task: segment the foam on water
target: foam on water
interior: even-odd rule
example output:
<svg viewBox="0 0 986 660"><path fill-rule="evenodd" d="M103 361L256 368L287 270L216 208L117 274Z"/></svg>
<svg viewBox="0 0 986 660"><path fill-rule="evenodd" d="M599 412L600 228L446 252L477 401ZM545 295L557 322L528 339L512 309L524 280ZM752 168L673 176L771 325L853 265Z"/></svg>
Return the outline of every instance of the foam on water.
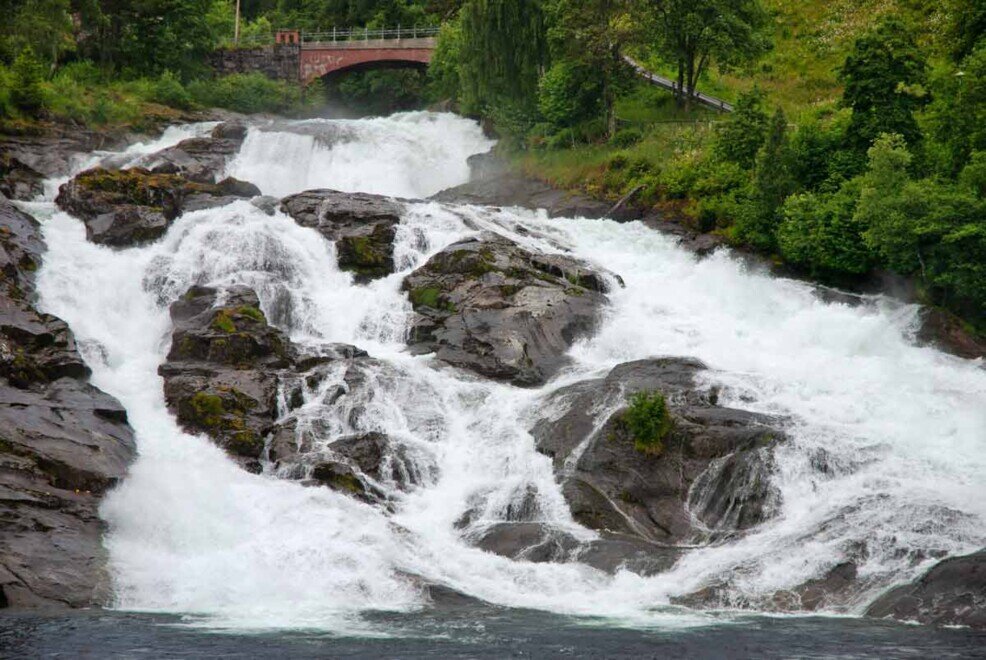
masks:
<svg viewBox="0 0 986 660"><path fill-rule="evenodd" d="M751 272L725 253L700 261L640 224L549 219L542 213L411 204L398 231L396 255L401 272L362 288L335 267L334 246L282 214L268 216L244 201L223 208L187 214L158 242L145 248L114 251L87 243L81 223L63 213L52 213L43 230L50 249L39 277L43 308L69 321L94 372L93 383L122 400L137 433L140 455L127 480L107 498L102 511L111 528L106 540L120 608L202 614L211 625L368 630L358 614L370 610L412 611L427 604L426 583L440 584L492 603L619 619L637 625L694 625L706 616L667 607L671 597L725 581L735 598L755 600L822 574L865 546L860 572L876 590L918 574L936 556L966 552L986 543L986 370L908 341L916 310L877 297L860 307L820 302L808 286ZM612 577L579 564L537 564L506 559L470 547L455 524L467 513L492 524L533 486L542 520L586 539L595 535L573 523L546 458L536 452L528 431L545 395L562 384L603 372L621 362L656 355L696 356L708 363L727 403L785 417L791 439L778 450L776 482L782 494L781 515L743 538L691 552L668 574L646 579L624 571ZM332 434L385 431L424 466L422 486L408 493L393 491L394 512L386 512L327 490L242 471L204 438L183 433L166 409L157 370L171 341L168 306L192 284L246 284L256 289L268 316L300 343L348 342L381 359L367 413L357 425L309 391L304 413L323 421ZM574 366L542 390L524 390L476 379L405 352L403 340L411 309L399 287L404 275L451 241L477 233L475 228L496 230L530 247L553 253L563 248L622 275L628 286L613 293L602 330L573 348ZM466 157L489 146L473 123L448 115L414 113L381 120L316 123L335 140L312 137L311 121L252 131L230 172L278 195L319 187L421 197L467 179Z"/></svg>

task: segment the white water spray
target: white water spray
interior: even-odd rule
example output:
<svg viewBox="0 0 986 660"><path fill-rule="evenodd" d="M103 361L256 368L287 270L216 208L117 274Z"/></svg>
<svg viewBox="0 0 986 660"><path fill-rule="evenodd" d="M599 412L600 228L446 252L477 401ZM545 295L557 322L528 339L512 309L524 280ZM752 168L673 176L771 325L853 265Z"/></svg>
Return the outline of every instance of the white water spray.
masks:
<svg viewBox="0 0 986 660"><path fill-rule="evenodd" d="M358 614L368 610L413 610L427 604L421 584L437 583L490 602L661 625L687 625L703 618L665 607L670 597L728 579L735 593L754 598L815 578L865 545L860 573L878 585L913 577L935 556L965 552L986 545L986 372L981 365L913 346L908 338L915 310L878 299L858 308L820 302L806 285L751 273L724 253L701 262L643 226L584 220L551 220L537 213L411 205L399 230L396 253L401 272L362 288L336 268L331 244L281 214L270 217L241 201L221 209L192 213L179 220L162 240L145 248L116 251L88 244L80 222L57 212L44 224L49 251L39 278L43 308L69 321L93 369L95 385L122 399L137 434L141 454L126 482L107 499L102 512L112 527L106 541L121 608L201 614L213 625L363 629ZM602 373L621 362L656 355L694 356L708 362L730 405L783 415L791 420L790 441L778 450L776 480L784 502L779 517L739 540L693 552L666 575L646 579L624 571L612 577L578 564L535 564L498 557L469 547L455 525L466 512L491 523L533 485L543 520L587 539L593 534L573 523L554 480L549 460L535 451L528 431L545 394L560 383ZM332 492L241 471L204 438L183 434L165 408L157 368L167 351L170 329L167 307L192 284L246 284L257 290L266 313L299 343L348 342L366 349L382 363L361 429L310 395L307 413L327 419L333 434L372 430L385 431L429 469L420 488L395 493L393 514ZM403 276L444 245L473 233L476 226L501 232L535 249L557 251L557 243L625 278L598 334L574 347L575 367L540 392L481 381L404 352L403 335L411 308L399 290ZM383 120L318 123L315 138L310 121L268 131L253 130L229 172L278 195L319 187L421 197L467 179L466 157L489 146L473 123L450 116L416 113Z"/></svg>

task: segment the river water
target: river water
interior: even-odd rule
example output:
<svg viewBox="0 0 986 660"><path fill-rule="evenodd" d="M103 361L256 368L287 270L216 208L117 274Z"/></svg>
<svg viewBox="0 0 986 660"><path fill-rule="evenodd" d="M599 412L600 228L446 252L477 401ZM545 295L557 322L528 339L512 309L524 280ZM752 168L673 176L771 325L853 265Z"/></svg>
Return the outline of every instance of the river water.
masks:
<svg viewBox="0 0 986 660"><path fill-rule="evenodd" d="M253 643L273 654L405 657L419 655L502 657L680 655L774 657L972 655L983 648L983 635L860 621L857 617L881 590L919 575L938 559L986 547L986 369L913 343L917 309L877 296L855 306L823 301L809 285L757 272L725 252L700 260L640 223L556 218L530 211L409 203L397 237L398 274L362 287L336 268L333 245L279 213L269 216L247 202L184 215L158 243L117 251L87 243L82 223L44 201L29 206L43 221L49 251L39 275L42 308L69 322L92 369L94 384L123 401L137 435L140 455L126 480L102 506L117 612L52 619L26 617L0 635L26 652L69 653L77 642L139 657L137 648L206 649L201 655L248 654ZM690 552L667 574L646 578L624 571L612 576L578 564L538 564L497 557L469 546L468 535L504 519L511 504L536 489L540 521L587 539L594 535L572 521L546 458L536 452L529 431L548 393L627 361L663 354L703 359L725 405L779 415L791 439L776 451L774 482L780 495L778 516L744 536ZM385 484L397 505L384 512L331 491L240 470L204 438L183 433L166 409L158 370L171 342L168 306L192 284L248 285L257 290L267 316L300 344L352 343L384 362L357 427L346 410L322 404L324 391L307 392L301 421L320 429L322 442L353 432L385 431L409 456L423 483L407 493ZM573 365L542 389L520 389L479 379L406 353L404 339L412 309L399 288L404 276L446 245L482 230L494 230L536 251L570 253L622 276L627 287L613 291L600 331L572 347ZM228 171L277 197L316 187L421 199L468 179L467 157L491 147L474 123L451 115L408 113L378 120L283 122L253 129ZM727 600L756 608L778 590L792 588L850 559L858 564L861 587L819 618L753 616L735 611L703 612L671 606L672 599L712 584L724 585ZM139 164L144 155L210 129L211 125L173 127L159 140L112 156L113 162ZM468 597L461 605L433 604L426 585L438 585ZM464 530L455 524L468 512L472 523Z"/></svg>

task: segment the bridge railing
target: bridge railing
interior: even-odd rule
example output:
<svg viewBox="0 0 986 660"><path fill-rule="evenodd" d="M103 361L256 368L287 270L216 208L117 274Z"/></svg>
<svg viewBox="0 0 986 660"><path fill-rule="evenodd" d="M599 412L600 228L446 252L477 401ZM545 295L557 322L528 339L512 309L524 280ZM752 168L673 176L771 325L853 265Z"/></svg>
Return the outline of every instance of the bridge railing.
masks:
<svg viewBox="0 0 986 660"><path fill-rule="evenodd" d="M412 39L434 37L439 33L440 28L433 26L398 26L391 28L378 29L358 28L334 28L330 30L325 30L312 32L302 31L301 36L302 43L320 43L344 41L366 41Z"/></svg>
<svg viewBox="0 0 986 660"><path fill-rule="evenodd" d="M241 36L238 42L228 41L221 47L246 49L273 45L277 42L276 34L297 34L302 44L369 41L414 39L435 37L441 29L435 26L398 26L391 28L378 29L358 28L335 28L317 31L278 30L274 33L247 35ZM290 40L283 43L292 43Z"/></svg>

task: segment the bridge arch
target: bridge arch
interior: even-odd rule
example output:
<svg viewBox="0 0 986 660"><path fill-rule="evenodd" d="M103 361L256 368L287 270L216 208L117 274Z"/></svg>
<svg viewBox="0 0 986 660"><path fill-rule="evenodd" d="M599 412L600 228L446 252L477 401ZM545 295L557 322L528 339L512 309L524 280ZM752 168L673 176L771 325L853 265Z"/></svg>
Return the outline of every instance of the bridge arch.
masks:
<svg viewBox="0 0 986 660"><path fill-rule="evenodd" d="M381 40L377 42L307 43L301 48L300 77L303 83L307 84L318 78L350 71L372 68L395 67L425 67L430 63L434 49L434 39Z"/></svg>

